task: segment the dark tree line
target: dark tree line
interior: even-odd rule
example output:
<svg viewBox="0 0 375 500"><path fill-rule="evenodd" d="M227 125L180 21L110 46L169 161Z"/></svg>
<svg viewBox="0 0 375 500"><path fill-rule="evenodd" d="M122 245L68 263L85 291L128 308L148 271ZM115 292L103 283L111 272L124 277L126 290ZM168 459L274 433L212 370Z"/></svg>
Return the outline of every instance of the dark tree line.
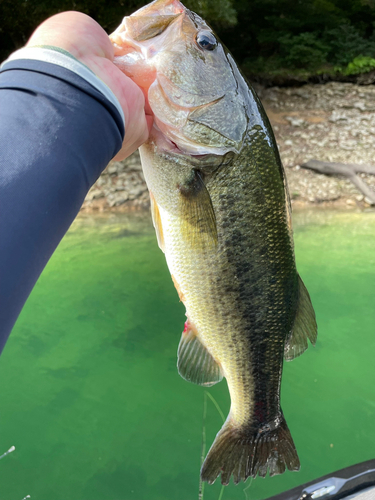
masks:
<svg viewBox="0 0 375 500"><path fill-rule="evenodd" d="M223 30L222 37L245 69L249 72L275 72L285 69L296 71L303 70L311 72L321 72L325 71L352 74L372 69L375 65L375 0L233 0L238 22L235 28Z"/></svg>
<svg viewBox="0 0 375 500"><path fill-rule="evenodd" d="M206 19L212 26L248 74L266 73L273 74L284 71L317 73L326 71L341 74L351 74L367 71L375 67L375 0L186 0L185 4ZM52 14L66 10L77 10L87 13L95 19L109 32L113 31L124 17L146 3L138 0L0 0L0 59L3 60L11 52L23 45L37 25Z"/></svg>

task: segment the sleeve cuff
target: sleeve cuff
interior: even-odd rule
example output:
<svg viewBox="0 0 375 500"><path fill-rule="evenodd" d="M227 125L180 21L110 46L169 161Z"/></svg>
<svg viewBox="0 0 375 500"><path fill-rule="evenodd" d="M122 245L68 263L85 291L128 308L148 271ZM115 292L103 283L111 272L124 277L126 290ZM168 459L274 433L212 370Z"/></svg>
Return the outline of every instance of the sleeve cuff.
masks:
<svg viewBox="0 0 375 500"><path fill-rule="evenodd" d="M65 68L73 72L85 80L100 92L115 106L119 113L125 128L125 117L121 106L117 98L109 87L85 65L68 52L58 47L46 46L42 46L38 47L25 47L11 54L8 59L1 64L0 69L6 69L7 63L18 59L28 59L48 62Z"/></svg>

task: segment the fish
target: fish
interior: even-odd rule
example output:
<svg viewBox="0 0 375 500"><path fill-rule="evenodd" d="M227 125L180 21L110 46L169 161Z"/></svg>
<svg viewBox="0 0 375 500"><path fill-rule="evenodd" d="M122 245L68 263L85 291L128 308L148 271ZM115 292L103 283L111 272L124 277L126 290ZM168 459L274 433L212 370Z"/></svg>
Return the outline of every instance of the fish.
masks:
<svg viewBox="0 0 375 500"><path fill-rule="evenodd" d="M147 104L155 118L148 140L140 148L141 163L150 195L152 217L159 247L164 253L175 288L186 309L186 320L179 345L177 367L181 376L188 381L207 387L226 379L231 400L229 414L208 452L201 469L201 479L211 484L220 476L222 484L227 485L232 477L235 484L251 477L281 474L287 469L294 471L301 469L298 455L280 405L280 394L283 360L289 361L302 354L317 339L317 325L309 294L296 269L291 218L291 208L285 175L271 126L259 99L240 71L232 56L205 21L177 0L156 0L127 17L110 37L114 48L114 63L143 90Z"/></svg>

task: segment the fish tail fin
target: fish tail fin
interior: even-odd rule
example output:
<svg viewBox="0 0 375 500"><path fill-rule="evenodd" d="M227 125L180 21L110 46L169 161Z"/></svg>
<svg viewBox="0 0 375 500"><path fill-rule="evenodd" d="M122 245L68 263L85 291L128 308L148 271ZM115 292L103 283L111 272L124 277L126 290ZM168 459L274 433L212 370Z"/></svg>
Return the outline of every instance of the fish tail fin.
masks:
<svg viewBox="0 0 375 500"><path fill-rule="evenodd" d="M299 459L289 430L283 415L276 427L269 425L257 430L234 427L229 417L215 439L202 466L201 473L202 480L212 484L221 473L221 484L228 485L232 474L235 485L241 481L246 481L248 477L256 477L257 474L264 478L269 470L269 476L285 473L286 468L292 471L298 471L300 467Z"/></svg>

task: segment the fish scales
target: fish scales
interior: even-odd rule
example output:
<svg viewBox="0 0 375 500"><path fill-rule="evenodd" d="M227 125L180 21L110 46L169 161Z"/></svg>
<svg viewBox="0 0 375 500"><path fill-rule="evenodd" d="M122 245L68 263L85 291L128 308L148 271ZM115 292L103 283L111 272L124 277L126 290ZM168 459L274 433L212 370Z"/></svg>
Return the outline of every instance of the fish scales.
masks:
<svg viewBox="0 0 375 500"><path fill-rule="evenodd" d="M227 334L224 338L227 344L224 350L230 353L237 344L235 359L236 371L230 360L221 363L229 365L227 378L232 404L231 412L241 424L248 424L253 399L257 402L258 425L279 415L278 398L280 374L286 331L290 331L293 319L293 311L290 305L296 302L297 284L293 252L284 252L291 244L285 221L286 217L285 202L275 201L283 198L283 181L277 169L270 169L276 173L275 177L262 176L256 166L257 161L267 162L263 155L257 158L254 138L250 149L245 148L229 173L220 172L221 179L216 178L207 183L217 218L219 246L217 264L220 268L218 288L222 293L217 302L226 312L232 323L226 326ZM249 376L242 391L237 391L243 377L237 375L239 358ZM243 331L243 346L238 344L238 331ZM253 394L253 397L238 397L238 393ZM264 203L269 204L269 215L264 212ZM269 162L270 166L276 160L270 157ZM237 389L231 390L231 380ZM241 175L240 169L245 170L245 175ZM226 187L225 191L221 188L223 183ZM217 334L213 328L211 335ZM233 304L238 304L234 310Z"/></svg>
<svg viewBox="0 0 375 500"><path fill-rule="evenodd" d="M186 308L187 319L178 350L178 370L185 379L208 387L226 377L231 399L230 413L208 453L201 470L202 479L211 483L220 475L222 484L228 484L232 475L235 484L250 477L272 475L299 469L299 459L280 405L280 393L283 359L293 359L307 348L307 339L314 344L316 339L316 321L308 293L297 273L294 255L289 201L285 177L271 127L258 98L239 72L233 59L201 18L188 10L177 0L158 0L127 17L112 36L115 52L115 63L137 83L143 87L154 115L154 123L149 139L140 149L143 170L150 193L152 214L159 245L164 252L177 291Z"/></svg>

